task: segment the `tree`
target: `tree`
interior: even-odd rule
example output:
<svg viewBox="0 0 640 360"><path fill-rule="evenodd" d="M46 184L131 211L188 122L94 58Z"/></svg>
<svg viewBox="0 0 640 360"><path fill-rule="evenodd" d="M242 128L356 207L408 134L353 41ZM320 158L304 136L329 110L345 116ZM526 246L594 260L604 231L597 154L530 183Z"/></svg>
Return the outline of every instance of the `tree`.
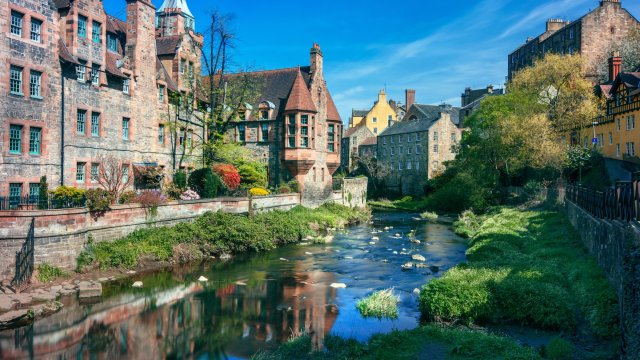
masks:
<svg viewBox="0 0 640 360"><path fill-rule="evenodd" d="M385 178L389 176L391 172L389 168L378 162L377 158L373 156L367 156L361 157L354 153L354 161L358 166L357 172L361 173L371 179L370 183L372 188L373 192L376 193L382 188L382 184Z"/></svg>
<svg viewBox="0 0 640 360"><path fill-rule="evenodd" d="M599 82L605 82L609 81L609 59L614 52L619 52L619 53L623 60L622 67L622 72L634 72L640 70L640 29L631 29L627 36L622 41L610 43L606 52L595 61L595 72L598 76Z"/></svg>
<svg viewBox="0 0 640 360"><path fill-rule="evenodd" d="M112 156L103 156L99 156L98 178L97 180L101 187L112 195L112 199L114 202L118 200L123 192L133 183L133 178L129 171L129 165L125 165L122 161Z"/></svg>

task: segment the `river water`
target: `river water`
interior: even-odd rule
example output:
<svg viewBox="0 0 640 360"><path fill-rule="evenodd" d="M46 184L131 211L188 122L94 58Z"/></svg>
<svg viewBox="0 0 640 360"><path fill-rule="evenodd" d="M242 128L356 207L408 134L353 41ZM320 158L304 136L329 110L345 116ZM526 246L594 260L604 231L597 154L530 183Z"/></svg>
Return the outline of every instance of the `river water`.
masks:
<svg viewBox="0 0 640 360"><path fill-rule="evenodd" d="M465 259L466 242L454 234L448 225L429 223L415 219L415 213L374 213L373 224L356 226L336 234L332 242L323 244L293 245L266 253L238 256L227 262L212 262L104 284L100 301L80 302L73 297L62 298L64 307L59 313L37 322L30 327L0 333L0 359L38 358L55 359L130 359L186 358L207 359L246 359L261 350L274 348L291 337L305 331L311 335L314 344L321 347L328 334L365 341L373 334L415 328L419 323L418 297L412 291ZM393 320L364 319L355 307L356 301L374 291L394 287L400 298L398 319ZM436 266L440 270L425 268L401 272L401 265L410 261L413 254L425 256L427 265ZM421 244L410 243L407 233L414 229ZM145 286L140 289L132 288L131 283L140 280ZM332 283L345 283L347 288L332 288ZM209 282L197 282L200 276L208 278Z"/></svg>

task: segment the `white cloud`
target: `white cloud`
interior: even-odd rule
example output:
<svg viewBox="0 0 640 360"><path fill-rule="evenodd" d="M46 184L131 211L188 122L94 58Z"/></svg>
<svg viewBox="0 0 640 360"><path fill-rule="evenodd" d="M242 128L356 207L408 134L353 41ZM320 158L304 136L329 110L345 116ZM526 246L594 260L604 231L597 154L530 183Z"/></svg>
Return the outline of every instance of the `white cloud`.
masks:
<svg viewBox="0 0 640 360"><path fill-rule="evenodd" d="M593 2L593 0L564 0L560 1L551 1L537 7L530 12L523 18L505 30L497 39L503 39L522 30L531 28L533 26L538 26L548 18L561 17L565 12L588 2Z"/></svg>

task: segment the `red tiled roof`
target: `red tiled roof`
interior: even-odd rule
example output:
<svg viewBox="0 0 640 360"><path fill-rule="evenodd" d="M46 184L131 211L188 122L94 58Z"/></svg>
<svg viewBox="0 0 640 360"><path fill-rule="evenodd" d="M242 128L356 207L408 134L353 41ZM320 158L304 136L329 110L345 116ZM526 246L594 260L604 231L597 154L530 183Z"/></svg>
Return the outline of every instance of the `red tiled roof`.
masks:
<svg viewBox="0 0 640 360"><path fill-rule="evenodd" d="M375 137L370 137L364 140L360 145L360 146L375 145L377 144L377 137L373 136Z"/></svg>
<svg viewBox="0 0 640 360"><path fill-rule="evenodd" d="M121 55L107 50L106 55L106 71L110 74L115 76L124 78L126 77L118 67L117 65L118 61L121 61L122 59Z"/></svg>
<svg viewBox="0 0 640 360"><path fill-rule="evenodd" d="M78 62L71 53L67 47L62 39L59 39L58 46L58 48L59 58L64 61L70 63L74 64L78 64Z"/></svg>
<svg viewBox="0 0 640 360"><path fill-rule="evenodd" d="M285 111L307 111L318 112L312 99L306 83L303 78L302 73L298 71L290 91L285 109Z"/></svg>
<svg viewBox="0 0 640 360"><path fill-rule="evenodd" d="M126 22L123 21L108 14L107 19L106 30L109 32L116 33L120 32L122 33L126 33L127 29Z"/></svg>
<svg viewBox="0 0 640 360"><path fill-rule="evenodd" d="M156 56L156 72L157 72L156 76L157 80L162 80L166 82L168 90L174 92L178 92L178 88L174 81L173 80L169 75L161 61Z"/></svg>
<svg viewBox="0 0 640 360"><path fill-rule="evenodd" d="M329 91L327 89L327 120L342 121L336 106L333 100Z"/></svg>
<svg viewBox="0 0 640 360"><path fill-rule="evenodd" d="M175 35L177 36L161 37L156 39L157 54L158 56L167 55L175 55L182 39L182 35Z"/></svg>

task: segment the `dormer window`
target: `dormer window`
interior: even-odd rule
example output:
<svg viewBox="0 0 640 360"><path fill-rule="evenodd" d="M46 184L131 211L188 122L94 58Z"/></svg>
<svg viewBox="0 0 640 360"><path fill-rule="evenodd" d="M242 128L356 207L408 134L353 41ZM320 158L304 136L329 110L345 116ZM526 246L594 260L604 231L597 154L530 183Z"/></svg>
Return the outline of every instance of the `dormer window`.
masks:
<svg viewBox="0 0 640 360"><path fill-rule="evenodd" d="M117 39L115 35L111 34L107 34L107 46L108 50L113 52L117 52Z"/></svg>

